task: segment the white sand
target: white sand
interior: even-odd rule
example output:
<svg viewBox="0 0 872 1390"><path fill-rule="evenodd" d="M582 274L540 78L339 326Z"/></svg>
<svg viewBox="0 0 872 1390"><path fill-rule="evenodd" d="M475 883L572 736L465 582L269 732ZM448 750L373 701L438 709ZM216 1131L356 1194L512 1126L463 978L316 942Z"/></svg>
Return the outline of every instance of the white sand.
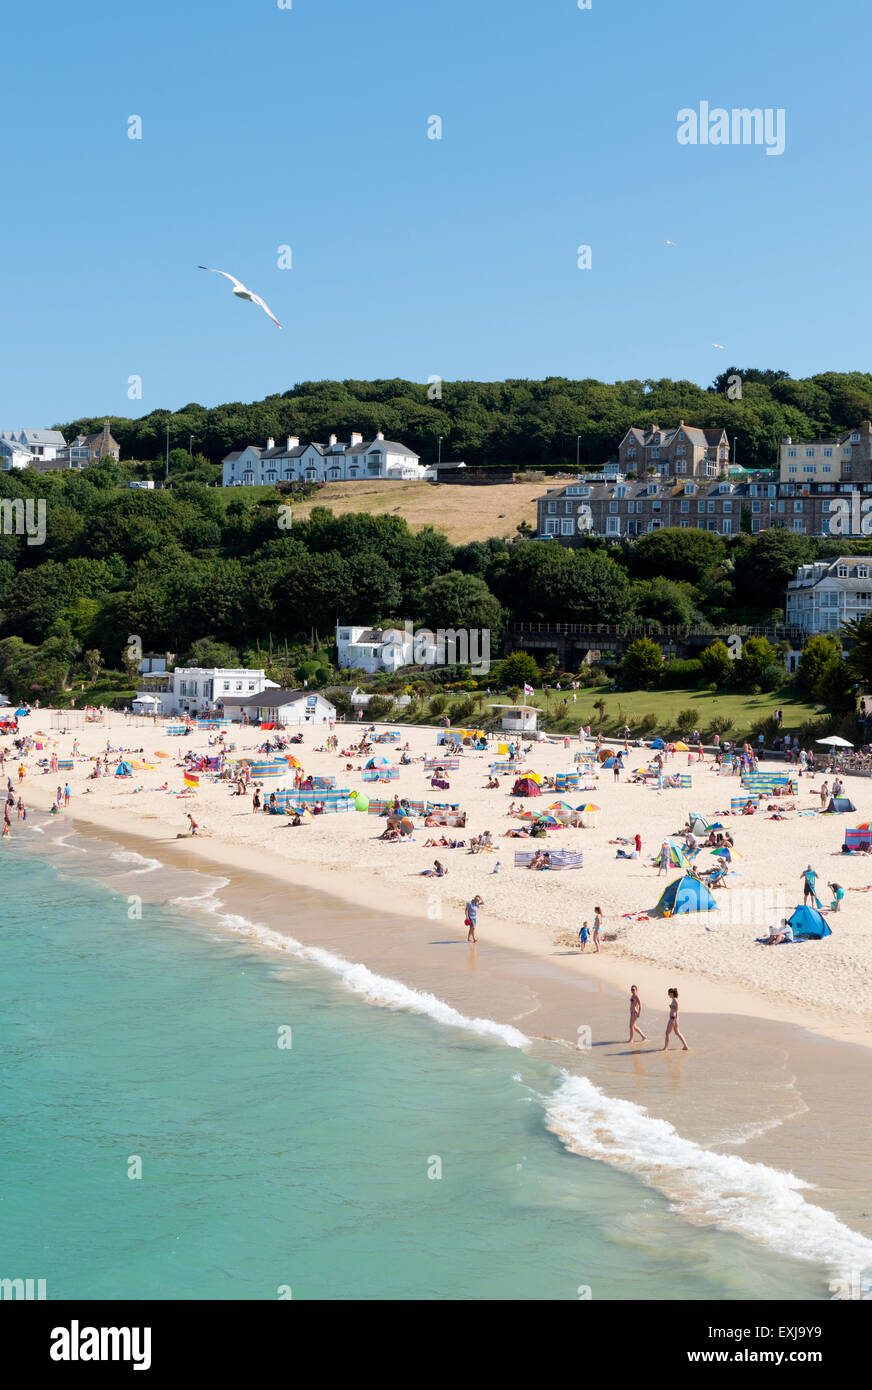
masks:
<svg viewBox="0 0 872 1390"><path fill-rule="evenodd" d="M845 779L857 814L799 817L794 813L784 822L722 814L740 791L738 778L716 775L712 762L688 767L688 754L676 753L666 770L693 773L693 790L656 790L601 772L595 791L564 794L571 805L590 800L602 807L596 828L553 830L547 840L506 840L503 832L522 823L507 817L513 778L501 777L499 791L484 790L497 744L486 753L464 752L459 770L449 774L450 792L433 790L420 762L402 769L399 781L364 786L360 771L365 759L314 751L330 732L326 726L304 730L304 744L291 749L307 771L374 796L458 802L469 812L466 830L426 830L419 821L412 841L394 845L377 839L387 822L369 813L330 814L292 829L285 818L251 813L251 802L201 774L198 794L179 798L184 778L175 760L186 751L208 752L208 733L171 738L149 722L108 715L106 724L53 732L51 712L39 709L20 724L26 733L45 732L46 749L28 754L22 791L33 825L41 822L58 785L68 781L74 794L67 816L160 840L186 830L186 812L192 808L204 834L186 843L193 856L268 872L372 906L444 920L448 932L465 937L463 903L476 892L484 898L478 936L545 957L625 987L631 976L645 989L696 979L709 1008L793 1020L830 1035L867 1043L872 975L871 896L851 890L872 882L872 858L838 854L846 828L872 816L872 784L864 778ZM649 862L665 836L679 831L690 810L731 823L741 859L732 867L743 876L717 895L719 911L632 923L624 913L652 910L674 871L660 878ZM802 901L801 873L809 862L817 869L820 900L829 905L828 879L836 878L847 890L840 914L827 917L834 934L824 941L768 948L755 941ZM108 740L113 748L144 749L155 770L137 770L132 778L87 781L92 757ZM514 850L535 848L584 850L583 870L539 873L514 868ZM565 750L563 741L535 746L525 766L545 775L572 770L577 739ZM473 856L462 850L424 848L429 836L467 839L485 829L492 831L498 852ZM603 952L579 957L576 934L583 918L591 922L596 904L605 912ZM52 751L68 757L75 737L83 751L72 773L41 774L36 761ZM436 754L436 729L399 727L414 757ZM643 860L621 862L609 840L642 835ZM227 735L243 755L272 735L235 726ZM799 779L798 809L819 808L819 777ZM340 748L360 739L362 726L339 724ZM449 870L442 880L418 877L438 856ZM4 739L7 772L18 786L10 737ZM550 791L524 805L543 810L559 794ZM398 745L377 745L372 752L399 760ZM644 750L630 749L629 769L648 761ZM262 797L293 782L265 782ZM13 816L12 837L27 833ZM718 862L705 852L700 858L706 867ZM155 759L158 748L172 757ZM171 791L156 790L167 779Z"/></svg>

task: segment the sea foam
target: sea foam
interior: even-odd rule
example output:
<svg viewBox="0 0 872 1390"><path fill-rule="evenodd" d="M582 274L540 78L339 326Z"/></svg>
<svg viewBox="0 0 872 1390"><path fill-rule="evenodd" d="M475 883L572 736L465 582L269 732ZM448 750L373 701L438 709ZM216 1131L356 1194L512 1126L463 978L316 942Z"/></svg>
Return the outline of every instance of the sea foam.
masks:
<svg viewBox="0 0 872 1390"><path fill-rule="evenodd" d="M650 1116L639 1104L605 1095L586 1077L564 1073L555 1093L545 1099L547 1127L574 1153L605 1162L634 1175L666 1195L675 1211L694 1224L710 1224L765 1243L778 1254L824 1265L854 1286L872 1274L872 1241L847 1227L832 1213L808 1201L801 1192L811 1186L790 1173L732 1155L717 1153L682 1137L668 1121Z"/></svg>

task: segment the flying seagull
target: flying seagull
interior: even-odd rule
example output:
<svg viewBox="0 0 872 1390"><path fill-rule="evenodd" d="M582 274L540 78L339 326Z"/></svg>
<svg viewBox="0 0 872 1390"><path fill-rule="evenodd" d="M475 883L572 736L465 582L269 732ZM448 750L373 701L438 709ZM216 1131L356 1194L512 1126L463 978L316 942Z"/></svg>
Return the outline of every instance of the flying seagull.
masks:
<svg viewBox="0 0 872 1390"><path fill-rule="evenodd" d="M232 293L241 299L248 300L262 308L269 317L281 328L283 327L275 317L263 299L250 291L237 279L227 272L210 267L200 265L198 268L220 274L229 280L233 286Z"/></svg>
<svg viewBox="0 0 872 1390"><path fill-rule="evenodd" d="M713 342L712 345L715 349L724 350L724 345L718 344Z"/></svg>
<svg viewBox="0 0 872 1390"><path fill-rule="evenodd" d="M666 239L665 244L672 246L675 246L676 244L675 242L668 239Z"/></svg>

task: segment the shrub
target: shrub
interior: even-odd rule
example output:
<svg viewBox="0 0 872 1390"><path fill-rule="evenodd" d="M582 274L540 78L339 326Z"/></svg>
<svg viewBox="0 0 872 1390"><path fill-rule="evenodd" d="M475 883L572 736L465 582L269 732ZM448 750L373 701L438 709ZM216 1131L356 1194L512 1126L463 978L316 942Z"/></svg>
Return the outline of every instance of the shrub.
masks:
<svg viewBox="0 0 872 1390"><path fill-rule="evenodd" d="M627 689L647 689L659 681L662 669L662 652L660 646L648 638L643 637L629 645L624 656L622 666L623 683Z"/></svg>
<svg viewBox="0 0 872 1390"><path fill-rule="evenodd" d="M653 731L657 726L657 716L654 712L649 712L644 715L640 721L639 727L641 732L645 733Z"/></svg>
<svg viewBox="0 0 872 1390"><path fill-rule="evenodd" d="M475 708L474 703L471 699L465 698L455 702L450 711L452 721L462 723L468 720L474 713Z"/></svg>
<svg viewBox="0 0 872 1390"><path fill-rule="evenodd" d="M711 732L722 736L729 732L733 726L733 720L725 716L715 716L710 721L709 725Z"/></svg>
<svg viewBox="0 0 872 1390"><path fill-rule="evenodd" d="M366 717L373 719L384 719L393 708L394 704L393 699L386 696L380 696L376 695L371 698L366 707Z"/></svg>
<svg viewBox="0 0 872 1390"><path fill-rule="evenodd" d="M699 717L698 711L692 708L686 708L678 712L675 722L675 726L681 733L691 733L697 726Z"/></svg>
<svg viewBox="0 0 872 1390"><path fill-rule="evenodd" d="M438 718L444 715L448 702L445 696L441 695L436 695L429 701L429 712L434 718Z"/></svg>
<svg viewBox="0 0 872 1390"><path fill-rule="evenodd" d="M703 664L701 660L694 659L672 661L664 668L661 679L661 686L666 689L688 689L696 687L699 683L703 675Z"/></svg>
<svg viewBox="0 0 872 1390"><path fill-rule="evenodd" d="M773 716L760 717L752 723L750 731L752 737L756 740L761 732L764 736L764 742L766 746L771 746L772 742L779 732L779 725Z"/></svg>
<svg viewBox="0 0 872 1390"><path fill-rule="evenodd" d="M760 686L763 691L772 691L778 688L784 681L784 668L776 663L772 663L763 669L760 675Z"/></svg>

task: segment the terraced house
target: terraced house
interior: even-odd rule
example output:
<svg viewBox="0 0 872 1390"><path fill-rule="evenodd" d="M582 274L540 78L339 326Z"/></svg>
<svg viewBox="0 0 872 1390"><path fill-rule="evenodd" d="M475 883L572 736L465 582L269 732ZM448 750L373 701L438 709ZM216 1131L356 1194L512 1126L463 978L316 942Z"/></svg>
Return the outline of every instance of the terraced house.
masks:
<svg viewBox="0 0 872 1390"><path fill-rule="evenodd" d="M865 516L857 497L872 497L872 481L829 483L780 481L775 471L760 471L740 480L726 478L708 482L659 476L632 481L623 477L607 482L578 480L537 497L537 535L572 547L582 544L586 533L614 539L632 539L663 527L700 528L730 537L744 528L753 535L777 526L805 535L860 535Z"/></svg>
<svg viewBox="0 0 872 1390"><path fill-rule="evenodd" d="M296 481L319 482L390 479L410 480L428 477L428 470L419 462L419 456L407 446L384 438L380 431L372 440L364 441L362 435L353 432L347 445L339 442L336 435L330 435L328 445L317 443L301 444L297 437L288 436L284 444L277 446L273 438L268 439L265 448L253 445L227 455L223 461L223 483L225 487L275 484Z"/></svg>

